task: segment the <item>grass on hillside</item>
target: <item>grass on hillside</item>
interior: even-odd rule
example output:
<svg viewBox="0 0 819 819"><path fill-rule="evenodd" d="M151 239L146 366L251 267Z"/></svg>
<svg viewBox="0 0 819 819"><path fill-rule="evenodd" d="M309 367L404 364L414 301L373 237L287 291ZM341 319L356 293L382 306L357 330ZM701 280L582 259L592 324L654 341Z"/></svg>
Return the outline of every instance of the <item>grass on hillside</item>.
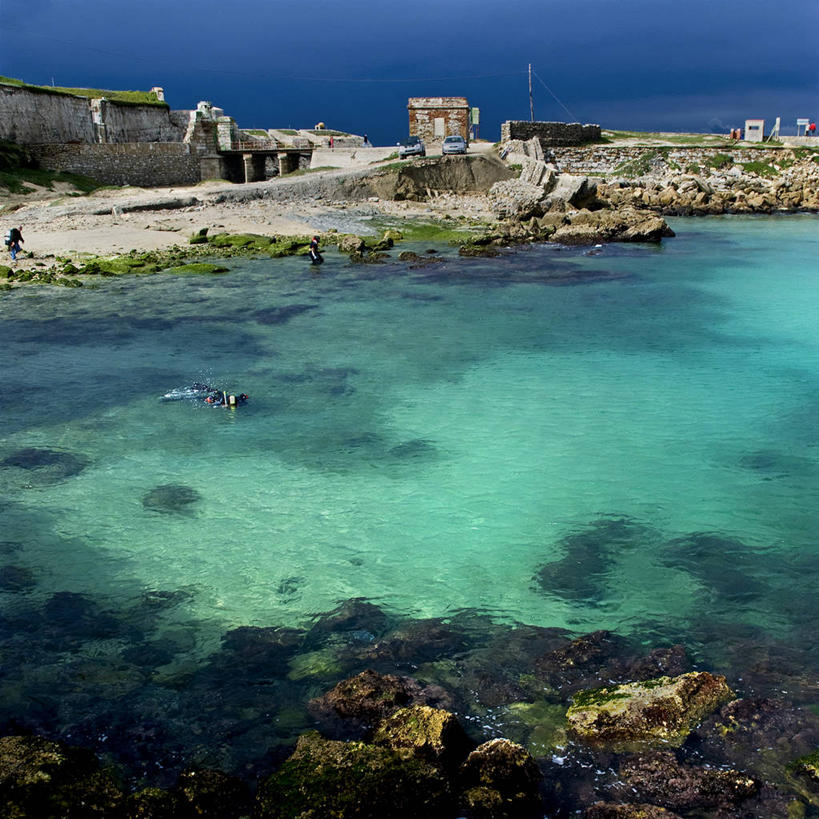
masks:
<svg viewBox="0 0 819 819"><path fill-rule="evenodd" d="M128 105L151 105L168 108L168 104L159 100L154 92L146 91L125 91L33 85L17 79L0 76L0 84L15 86L37 93L45 93L71 95L93 98L99 98L104 97L115 102Z"/></svg>
<svg viewBox="0 0 819 819"><path fill-rule="evenodd" d="M55 183L69 184L76 189L76 195L87 193L100 188L100 184L88 177L73 173L48 171L37 168L34 160L27 150L13 143L0 141L0 188L5 188L9 194L24 194L33 192L32 184L52 190Z"/></svg>
<svg viewBox="0 0 819 819"><path fill-rule="evenodd" d="M343 137L350 136L350 133L327 129L304 129L305 133L310 133L316 136L332 136L334 137L339 136Z"/></svg>
<svg viewBox="0 0 819 819"><path fill-rule="evenodd" d="M625 140L632 140L661 141L678 145L709 145L707 146L734 144L728 137L716 134L699 134L677 133L649 132L621 131L615 130L602 130L602 137L610 143Z"/></svg>

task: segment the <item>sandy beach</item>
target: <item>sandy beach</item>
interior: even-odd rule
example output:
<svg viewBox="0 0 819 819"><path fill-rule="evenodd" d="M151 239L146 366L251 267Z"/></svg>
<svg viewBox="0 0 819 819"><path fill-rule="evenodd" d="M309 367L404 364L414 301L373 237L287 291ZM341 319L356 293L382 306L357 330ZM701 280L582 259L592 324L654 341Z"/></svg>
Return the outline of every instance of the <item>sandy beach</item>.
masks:
<svg viewBox="0 0 819 819"><path fill-rule="evenodd" d="M56 256L76 258L92 255L116 255L135 250L141 252L186 245L190 236L204 227L212 232L253 233L268 235L302 235L332 231L365 235L375 232L370 222L376 217L407 218L430 218L465 217L486 222L494 220L485 197L442 194L425 203L384 201L373 197L363 201L348 201L326 195L335 180L361 171L319 171L291 179L278 179L242 185L209 182L189 187L145 189L137 188L103 189L82 197L67 189L41 189L27 195L9 197L0 224L4 232L11 226L20 226L25 240L23 250L45 260Z"/></svg>

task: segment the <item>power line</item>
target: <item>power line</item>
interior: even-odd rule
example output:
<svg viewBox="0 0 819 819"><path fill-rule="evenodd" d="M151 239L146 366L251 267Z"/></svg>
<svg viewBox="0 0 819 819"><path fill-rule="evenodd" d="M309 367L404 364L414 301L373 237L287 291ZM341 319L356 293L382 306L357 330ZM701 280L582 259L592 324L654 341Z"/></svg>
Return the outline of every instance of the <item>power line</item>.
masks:
<svg viewBox="0 0 819 819"><path fill-rule="evenodd" d="M564 109L571 119L573 121L577 122L579 120L571 111L556 95L537 74L534 70L532 72L536 78L543 86L560 106Z"/></svg>

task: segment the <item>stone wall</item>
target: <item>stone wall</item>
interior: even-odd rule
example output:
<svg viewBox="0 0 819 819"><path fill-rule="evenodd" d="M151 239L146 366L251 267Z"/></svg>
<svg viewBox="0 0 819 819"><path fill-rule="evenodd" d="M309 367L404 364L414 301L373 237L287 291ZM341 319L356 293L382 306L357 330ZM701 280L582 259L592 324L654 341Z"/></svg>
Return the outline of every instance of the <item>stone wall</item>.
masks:
<svg viewBox="0 0 819 819"><path fill-rule="evenodd" d="M12 86L0 84L0 139L23 145L53 142L96 142L96 134L87 98L63 94L38 93Z"/></svg>
<svg viewBox="0 0 819 819"><path fill-rule="evenodd" d="M86 97L62 93L52 93L44 89L23 88L0 83L0 140L7 140L24 146L56 143L135 142L181 142L187 123L187 112L172 112L165 105L138 105L119 103L109 100L92 100Z"/></svg>
<svg viewBox="0 0 819 819"><path fill-rule="evenodd" d="M155 142L181 142L184 136L188 121L181 128L180 117L171 118L169 109L164 106L140 105L124 105L104 99L100 107L104 136L100 141L111 143ZM178 112L183 115L188 112Z"/></svg>
<svg viewBox="0 0 819 819"><path fill-rule="evenodd" d="M86 175L104 184L152 187L193 184L201 181L200 155L187 144L167 142L154 143L60 144L30 146L30 150L44 168Z"/></svg>
<svg viewBox="0 0 819 819"><path fill-rule="evenodd" d="M601 139L601 129L599 125L589 124L554 122L506 121L501 125L501 141L505 142L514 139L527 141L532 138L538 138L543 147L566 146L574 146Z"/></svg>
<svg viewBox="0 0 819 819"><path fill-rule="evenodd" d="M588 176L606 176L617 175L619 170L625 165L654 157L662 158L666 164L676 165L683 172L694 166L704 167L719 154L726 154L731 156L736 164L758 161L766 161L770 154L753 148L731 147L710 148L682 146L668 147L633 146L621 147L604 145L584 147L555 147L552 152L559 172Z"/></svg>

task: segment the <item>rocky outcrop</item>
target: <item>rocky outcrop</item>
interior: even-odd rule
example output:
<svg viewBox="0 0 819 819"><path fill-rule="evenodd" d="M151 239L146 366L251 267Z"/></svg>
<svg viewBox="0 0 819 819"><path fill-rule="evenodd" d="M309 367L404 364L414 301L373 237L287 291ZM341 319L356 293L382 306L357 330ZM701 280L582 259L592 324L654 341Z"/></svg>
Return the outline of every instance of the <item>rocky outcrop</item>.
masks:
<svg viewBox="0 0 819 819"><path fill-rule="evenodd" d="M400 708L413 704L422 704L437 700L439 689L425 688L412 678L380 673L368 669L355 676L342 681L325 694L309 702L310 712L320 719L342 718L364 725L373 725Z"/></svg>
<svg viewBox="0 0 819 819"><path fill-rule="evenodd" d="M701 215L731 213L763 213L819 210L819 168L814 150L781 148L753 149L745 147L713 149L681 148L623 148L598 146L592 149L558 150L557 165L565 173L588 174L599 178L598 198L613 207L628 206L649 209L664 215Z"/></svg>
<svg viewBox="0 0 819 819"><path fill-rule="evenodd" d="M680 815L661 807L645 803L606 803L600 802L592 805L584 813L584 819L680 819Z"/></svg>
<svg viewBox="0 0 819 819"><path fill-rule="evenodd" d="M475 819L533 819L544 815L538 789L542 775L535 761L524 748L506 739L495 739L481 745L470 754L462 768L463 793L462 803L468 817Z"/></svg>
<svg viewBox="0 0 819 819"><path fill-rule="evenodd" d="M690 672L674 678L662 677L648 681L609 686L577 693L567 713L568 732L579 741L616 748L638 747L645 744L680 745L701 719L735 696L724 677L704 672Z"/></svg>
<svg viewBox="0 0 819 819"><path fill-rule="evenodd" d="M324 739L315 731L301 736L295 750L278 771L271 775L260 787L254 815L261 819L318 819L353 817L363 819L380 819L387 816L397 819L413 819L418 816L447 819L453 815L454 798L447 782L433 766L414 758L401 755L389 749L358 742L342 742Z"/></svg>
<svg viewBox="0 0 819 819"><path fill-rule="evenodd" d="M384 746L399 753L405 753L443 769L452 769L462 761L474 745L468 738L456 717L448 711L420 705L400 709L381 722L375 732L372 740L374 744Z"/></svg>

